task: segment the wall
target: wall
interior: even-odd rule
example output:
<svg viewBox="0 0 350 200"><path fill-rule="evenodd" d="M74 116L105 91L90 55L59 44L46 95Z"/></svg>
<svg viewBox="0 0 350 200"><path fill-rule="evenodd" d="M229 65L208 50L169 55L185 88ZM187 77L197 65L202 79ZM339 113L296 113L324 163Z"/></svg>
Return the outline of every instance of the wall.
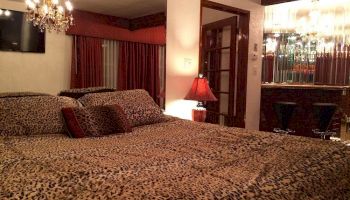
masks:
<svg viewBox="0 0 350 200"><path fill-rule="evenodd" d="M57 94L60 90L69 88L70 82L71 44L72 40L70 36L67 36L63 33L58 34L55 32L51 33L46 33L46 53L44 54L25 53L13 52L4 52L0 51L0 92L29 91L38 91L53 94ZM25 6L24 2L18 2L6 0L0 0L0 8L21 11L25 11Z"/></svg>
<svg viewBox="0 0 350 200"><path fill-rule="evenodd" d="M191 107L190 103L180 103L191 85L191 79L198 73L192 68L197 68L199 47L198 43L199 31L199 22L197 22L200 15L200 4L199 0L187 1L189 0L168 0L167 11L167 26L168 30L167 35L167 99L166 108L169 113L177 116L181 116L189 118L191 110L185 110ZM264 9L260 4L260 0L213 0L213 1L231 6L251 11L250 25L249 52L247 94L246 123L246 128L258 130L259 128L260 101L261 91L261 60L258 56L258 60L252 60L252 54L255 42L258 46L257 56L261 54L263 38L263 29ZM193 61L191 67L187 69L188 73L183 73L183 58L190 57Z"/></svg>
<svg viewBox="0 0 350 200"><path fill-rule="evenodd" d="M166 72L166 113L175 116L187 119L191 119L192 108L196 106L196 102L183 100L190 88L194 79L198 73L199 42L200 20L200 0L167 0L167 40L166 61L167 65Z"/></svg>

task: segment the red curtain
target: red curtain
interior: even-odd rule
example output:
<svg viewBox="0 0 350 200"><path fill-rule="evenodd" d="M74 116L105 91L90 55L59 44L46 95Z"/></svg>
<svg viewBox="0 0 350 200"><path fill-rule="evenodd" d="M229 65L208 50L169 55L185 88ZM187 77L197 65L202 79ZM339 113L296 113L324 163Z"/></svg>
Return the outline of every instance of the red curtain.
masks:
<svg viewBox="0 0 350 200"><path fill-rule="evenodd" d="M90 37L80 36L75 36L73 43L72 61L71 78L71 88L81 88L103 86L103 56L102 43L102 39Z"/></svg>
<svg viewBox="0 0 350 200"><path fill-rule="evenodd" d="M137 43L129 42L119 42L119 58L118 81L118 90L139 89L146 89L156 102L159 105L160 82L159 77L159 45Z"/></svg>

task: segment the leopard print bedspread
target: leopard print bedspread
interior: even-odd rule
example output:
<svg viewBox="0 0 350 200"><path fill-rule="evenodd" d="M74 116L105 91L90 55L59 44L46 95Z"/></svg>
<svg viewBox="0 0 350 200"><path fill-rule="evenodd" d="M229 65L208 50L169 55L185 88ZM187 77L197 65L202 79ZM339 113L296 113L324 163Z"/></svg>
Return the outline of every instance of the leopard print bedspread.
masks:
<svg viewBox="0 0 350 200"><path fill-rule="evenodd" d="M134 132L98 138L71 139L61 135L21 137L0 137L0 199L299 199L350 199L350 149L341 144L313 139L250 131L182 120L172 120L168 122L134 128Z"/></svg>

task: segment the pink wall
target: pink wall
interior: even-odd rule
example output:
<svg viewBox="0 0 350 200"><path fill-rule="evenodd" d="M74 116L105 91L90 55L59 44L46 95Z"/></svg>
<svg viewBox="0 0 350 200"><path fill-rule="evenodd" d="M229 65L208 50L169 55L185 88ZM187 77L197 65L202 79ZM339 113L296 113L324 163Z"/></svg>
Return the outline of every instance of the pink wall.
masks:
<svg viewBox="0 0 350 200"><path fill-rule="evenodd" d="M184 100L184 98L191 87L193 80L198 74L199 42L200 20L200 0L167 0L167 39L166 62L166 114L167 114L185 119L191 119L192 108L196 108L197 102L193 101Z"/></svg>

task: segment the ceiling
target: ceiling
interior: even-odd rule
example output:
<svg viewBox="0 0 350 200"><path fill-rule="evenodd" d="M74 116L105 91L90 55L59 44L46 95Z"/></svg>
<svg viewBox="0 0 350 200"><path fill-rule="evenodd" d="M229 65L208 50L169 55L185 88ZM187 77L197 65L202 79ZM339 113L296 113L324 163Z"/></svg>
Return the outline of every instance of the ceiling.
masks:
<svg viewBox="0 0 350 200"><path fill-rule="evenodd" d="M161 12L165 12L166 8L166 0L72 0L73 5L77 9L89 11L103 14L132 19L133 18L144 16Z"/></svg>

